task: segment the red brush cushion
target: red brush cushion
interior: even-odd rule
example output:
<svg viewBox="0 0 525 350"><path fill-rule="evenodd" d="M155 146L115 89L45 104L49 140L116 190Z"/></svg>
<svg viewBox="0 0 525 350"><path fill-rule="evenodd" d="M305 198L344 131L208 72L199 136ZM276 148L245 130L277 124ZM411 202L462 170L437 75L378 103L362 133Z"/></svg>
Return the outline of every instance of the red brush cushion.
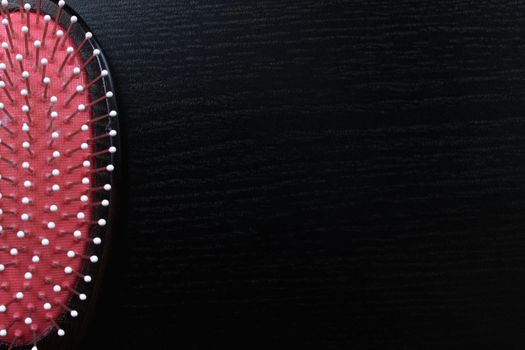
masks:
<svg viewBox="0 0 525 350"><path fill-rule="evenodd" d="M10 85L4 73L0 75L14 101L10 102L5 92L0 90L0 100L4 105L4 111L0 111L0 119L6 129L0 129L0 157L0 175L1 209L0 270L0 311L0 329L8 331L0 340L5 342L30 343L56 327L56 321L63 312L70 312L66 306L71 297L84 263L89 228L91 220L92 197L89 184L82 184L82 179L88 178L92 183L91 168L82 166L83 162L90 159L93 144L87 141L92 135L91 131L77 132L91 119L91 109L78 113L68 123L64 120L76 111L81 104L88 105L90 101L89 92L75 94L77 85L87 86L88 75L83 70L64 91L61 86L72 74L74 67L82 67L84 61L76 54L59 74L59 69L67 54L65 49L76 46L71 39L67 38L64 46L59 45L55 58L51 59L56 36L51 34L54 22L50 22L45 43L40 49L39 58L47 58L46 76L52 80L45 100L42 79L42 63L37 64L34 40L41 40L44 28L43 16L36 24L36 14L31 14L29 38L29 55L26 55L24 38L20 28L27 25L26 16L22 19L17 11L10 15L17 36L13 40L14 47L9 49L14 68L10 66L6 51L2 54L1 61L7 65L7 71L15 86ZM28 116L21 108L28 103L20 91L27 88L18 62L14 59L16 54L23 54L23 67L29 74L30 92L28 98L30 110ZM48 112L51 96L57 96L58 102L51 110L58 113L51 130L48 129L51 119ZM1 41L9 43L5 30L1 29ZM58 137L51 145L52 132L58 132ZM23 131L24 122L29 125L29 134ZM79 146L87 142L90 146L84 150ZM24 162L29 162L30 169L23 169ZM29 150L23 147L23 142L29 142ZM52 156L57 151L61 154L57 159ZM64 102L75 93L69 104ZM11 136L7 129L15 133ZM15 119L10 120L8 113Z"/></svg>

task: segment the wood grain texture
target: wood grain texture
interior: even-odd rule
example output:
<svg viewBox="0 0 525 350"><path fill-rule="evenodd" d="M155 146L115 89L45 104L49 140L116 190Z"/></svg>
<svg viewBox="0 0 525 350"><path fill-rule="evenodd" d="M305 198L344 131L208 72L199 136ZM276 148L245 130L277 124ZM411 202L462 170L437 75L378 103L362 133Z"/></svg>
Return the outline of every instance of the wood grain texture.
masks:
<svg viewBox="0 0 525 350"><path fill-rule="evenodd" d="M318 349L406 349L523 348L525 331L525 118L525 4L515 1L313 1L174 1L70 0L70 4L90 23L112 63L125 132L128 200L116 274L91 342L100 348L141 349L157 344L157 349L224 349L241 344L247 348L285 348L316 345Z"/></svg>

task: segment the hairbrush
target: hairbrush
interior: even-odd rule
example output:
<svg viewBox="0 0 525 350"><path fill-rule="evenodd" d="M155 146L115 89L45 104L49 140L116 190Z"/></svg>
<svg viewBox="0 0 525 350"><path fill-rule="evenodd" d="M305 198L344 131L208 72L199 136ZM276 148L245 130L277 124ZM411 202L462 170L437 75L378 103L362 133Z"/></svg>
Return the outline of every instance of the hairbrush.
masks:
<svg viewBox="0 0 525 350"><path fill-rule="evenodd" d="M1 0L0 57L0 348L56 349L65 347L78 332L75 325L95 305L92 296L99 287L97 283L107 258L108 242L114 224L117 176L116 169L120 151L116 101L110 71L97 41L82 19L62 1L13 1Z"/></svg>

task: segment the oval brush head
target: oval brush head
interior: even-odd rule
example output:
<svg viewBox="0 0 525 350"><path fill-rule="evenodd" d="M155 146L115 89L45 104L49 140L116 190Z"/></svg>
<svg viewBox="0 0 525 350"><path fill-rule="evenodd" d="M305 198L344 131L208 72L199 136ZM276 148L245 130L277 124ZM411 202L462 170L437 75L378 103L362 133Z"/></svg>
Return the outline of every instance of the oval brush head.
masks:
<svg viewBox="0 0 525 350"><path fill-rule="evenodd" d="M72 318L78 317L81 312L81 304L89 301L91 283L98 276L92 265L100 264L102 239L107 231L112 208L110 195L113 185L117 145L116 108L107 64L95 40L81 20L63 2L39 1L31 2L2 0L1 5L2 27L0 31L1 52L0 61L0 341L10 348L27 345L35 349L50 337L63 337Z"/></svg>

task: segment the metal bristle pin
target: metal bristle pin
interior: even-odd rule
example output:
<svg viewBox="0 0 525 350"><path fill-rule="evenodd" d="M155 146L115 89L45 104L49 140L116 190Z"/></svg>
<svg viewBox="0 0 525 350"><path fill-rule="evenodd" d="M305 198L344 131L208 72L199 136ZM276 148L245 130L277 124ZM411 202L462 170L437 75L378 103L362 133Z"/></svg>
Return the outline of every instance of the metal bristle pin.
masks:
<svg viewBox="0 0 525 350"><path fill-rule="evenodd" d="M1 0L0 5L0 111L0 343L6 344L9 349L20 346L28 346L33 350L37 350L40 342L48 336L67 337L73 319L82 315L82 306L70 304L73 299L81 302L90 298L90 284L97 275L96 267L104 259L96 251L110 232L116 166L118 157L118 124L115 97L109 70L99 47L92 34L78 16L72 14L65 1L53 2L49 0Z"/></svg>

